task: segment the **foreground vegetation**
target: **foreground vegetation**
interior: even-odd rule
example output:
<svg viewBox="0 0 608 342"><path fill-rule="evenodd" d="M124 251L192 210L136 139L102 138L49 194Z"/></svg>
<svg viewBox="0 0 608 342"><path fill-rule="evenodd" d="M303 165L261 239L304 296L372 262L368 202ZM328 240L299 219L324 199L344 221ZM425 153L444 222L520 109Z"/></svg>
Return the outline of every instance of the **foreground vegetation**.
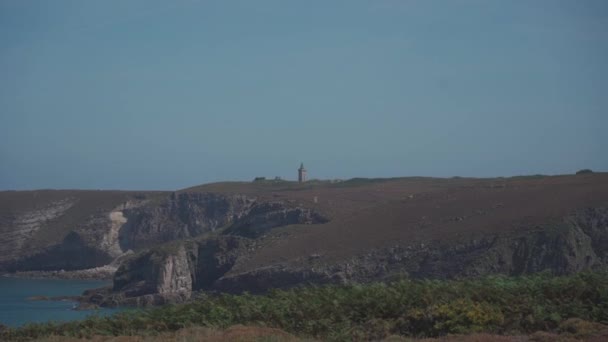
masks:
<svg viewBox="0 0 608 342"><path fill-rule="evenodd" d="M330 340L381 339L391 335L414 336L441 336L447 334L469 334L479 332L516 335L542 331L564 331L584 335L608 322L608 273L587 273L559 277L543 274L513 278L498 276L477 279L448 281L430 280L403 280L385 284L312 287L272 291L265 295L204 295L190 303L145 310L124 312L108 317L92 317L82 321L62 323L31 324L18 329L6 329L0 333L0 339L23 340L54 336L88 337L96 335L155 335L192 327L205 327L221 329L240 324L278 328L298 336Z"/></svg>

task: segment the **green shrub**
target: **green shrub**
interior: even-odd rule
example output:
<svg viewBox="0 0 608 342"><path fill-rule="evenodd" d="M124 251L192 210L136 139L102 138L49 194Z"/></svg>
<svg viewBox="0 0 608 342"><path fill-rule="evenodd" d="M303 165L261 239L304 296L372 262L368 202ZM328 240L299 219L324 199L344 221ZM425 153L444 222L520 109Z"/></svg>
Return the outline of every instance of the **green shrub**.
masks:
<svg viewBox="0 0 608 342"><path fill-rule="evenodd" d="M608 322L608 273L590 272L556 278L548 274L539 274L523 277L510 277L494 276L476 279L447 281L431 280L402 280L386 284L311 287L271 291L265 295L200 295L198 299L190 303L160 307L155 309L123 312L109 317L91 317L82 321L59 323L31 324L18 329L6 329L0 333L0 339L34 339L50 335L82 337L97 335L152 335L193 326L224 328L235 324L260 325L279 328L299 336L319 338L324 340L379 339L392 335L419 336L434 336L480 332L495 333L529 333L537 331L572 331L583 336L589 328L598 329L597 322ZM584 324L572 318L590 322Z"/></svg>

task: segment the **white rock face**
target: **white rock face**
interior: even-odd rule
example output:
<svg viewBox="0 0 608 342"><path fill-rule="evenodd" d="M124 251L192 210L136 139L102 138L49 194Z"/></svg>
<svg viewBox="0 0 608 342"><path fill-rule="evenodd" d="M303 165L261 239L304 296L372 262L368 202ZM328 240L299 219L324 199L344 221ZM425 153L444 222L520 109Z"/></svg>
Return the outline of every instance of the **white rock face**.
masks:
<svg viewBox="0 0 608 342"><path fill-rule="evenodd" d="M119 243L119 233L122 226L127 223L127 219L121 210L115 210L108 214L110 221L110 226L108 230L104 235L102 240L100 244L101 249L107 251L112 257L117 257L123 254L122 250Z"/></svg>
<svg viewBox="0 0 608 342"><path fill-rule="evenodd" d="M121 229L128 221L124 214L124 210L135 208L141 206L148 201L128 201L108 213L110 224L106 233L104 233L102 240L100 244L101 249L105 251L114 258L117 258L125 253L120 246L119 235Z"/></svg>
<svg viewBox="0 0 608 342"><path fill-rule="evenodd" d="M157 294L181 293L190 294L192 290L192 278L191 274L185 249L183 246L178 249L177 253L168 256L159 274L159 278L157 288Z"/></svg>

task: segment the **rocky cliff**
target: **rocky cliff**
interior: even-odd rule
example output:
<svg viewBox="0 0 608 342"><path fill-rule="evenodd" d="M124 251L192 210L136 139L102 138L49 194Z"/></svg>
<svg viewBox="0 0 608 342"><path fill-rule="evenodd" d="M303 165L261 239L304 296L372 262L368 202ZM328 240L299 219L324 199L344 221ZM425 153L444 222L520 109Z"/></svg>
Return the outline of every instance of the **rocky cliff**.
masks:
<svg viewBox="0 0 608 342"><path fill-rule="evenodd" d="M288 287L306 284L365 282L404 276L422 278L466 277L497 273L514 275L544 271L563 274L590 268L605 268L608 262L608 173L570 176L475 179L458 178L446 179L422 178L358 180L344 183L322 182L219 183L174 192L60 191L0 192L0 269L6 271L46 270L50 275L59 270L107 269L117 268L112 288L88 293L92 302L104 305L123 303L134 305L157 304L188 299L195 291L259 292L276 287Z"/></svg>
<svg viewBox="0 0 608 342"><path fill-rule="evenodd" d="M123 250L132 249L139 249L174 240L194 237L217 230L238 220L249 212L256 204L256 198L237 194L231 195L212 193L174 193L160 200L156 204L131 209L124 212L127 222L120 231L119 237L120 245Z"/></svg>
<svg viewBox="0 0 608 342"><path fill-rule="evenodd" d="M260 200L251 195L192 192L178 192L148 195L123 193L113 194L104 206L92 207L95 193L69 192L60 192L31 204L16 208L5 207L0 214L0 265L0 269L11 271L29 271L78 270L99 267L109 264L129 251L138 251L172 241L192 238L224 229L224 234L251 237L259 236L273 228L294 224L308 224L328 222L325 218L316 211L284 202ZM99 196L109 197L105 192L97 192ZM42 196L33 191L31 198Z"/></svg>
<svg viewBox="0 0 608 342"><path fill-rule="evenodd" d="M100 292L104 295L94 297L93 302L98 305L111 306L122 304L142 306L161 303L181 301L189 298L194 291L213 288L214 282L231 269L238 258L244 255L251 243L249 239L233 236L215 236L197 241L191 240L174 243L138 254L122 265L115 274L111 293L105 289Z"/></svg>
<svg viewBox="0 0 608 342"><path fill-rule="evenodd" d="M115 191L65 191L43 190L44 191L0 192L0 247L0 269L5 271L54 270L76 270L105 266L124 253L117 244L117 234L125 220L122 216L122 210L146 203L151 197L158 196L158 193L134 193Z"/></svg>
<svg viewBox="0 0 608 342"><path fill-rule="evenodd" d="M545 271L557 274L566 274L588 269L606 269L608 265L604 243L608 237L608 208L588 208L569 215L557 224L538 227L523 234L500 234L477 239L454 241L447 243L441 240L372 250L343 260L333 261L325 260L324 255L311 255L304 259L267 265L242 272L230 272L239 259L246 259L255 248L255 240L231 236L223 236L206 239L198 242L180 243L171 249L163 248L136 256L123 265L118 271L114 279L113 294L99 303L103 305L131 304L144 305L188 299L193 291L200 290L228 292L262 292L272 288L283 288L306 284L339 284L393 279L397 277L430 278L453 278L496 274L519 275Z"/></svg>
<svg viewBox="0 0 608 342"><path fill-rule="evenodd" d="M329 221L319 213L309 208L305 208L286 201L270 201L240 194L230 194L185 192L172 194L157 205L138 207L124 212L127 222L120 231L120 245L123 250L144 248L170 241L195 237L224 228L224 234L252 237L259 237L273 228L295 224L315 224Z"/></svg>
<svg viewBox="0 0 608 342"><path fill-rule="evenodd" d="M229 273L213 282L213 289L222 291L237 292L245 291L259 292L276 287L290 287L305 283L341 283L366 282L405 276L417 278L449 278L499 274L518 275L546 271L556 274L574 273L586 269L607 269L606 248L599 241L604 241L608 236L608 208L589 208L565 217L560 224L543 226L521 234L499 234L459 241L448 241L437 240L424 243L408 244L370 250L364 253L338 261L326 260L323 255L314 254L292 263L280 263L242 272Z"/></svg>

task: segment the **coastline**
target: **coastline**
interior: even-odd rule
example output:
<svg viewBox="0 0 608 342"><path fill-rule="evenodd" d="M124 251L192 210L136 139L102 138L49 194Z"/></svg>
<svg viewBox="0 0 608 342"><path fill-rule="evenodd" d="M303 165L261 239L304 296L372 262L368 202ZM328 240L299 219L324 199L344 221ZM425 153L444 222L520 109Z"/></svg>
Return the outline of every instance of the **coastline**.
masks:
<svg viewBox="0 0 608 342"><path fill-rule="evenodd" d="M114 273L116 272L117 268L116 266L108 265L89 269L69 271L62 270L46 271L19 271L11 273L4 273L2 277L10 277L32 279L50 279L83 280L93 280L112 281Z"/></svg>
<svg viewBox="0 0 608 342"><path fill-rule="evenodd" d="M87 302L83 294L88 289L106 286L110 283L105 280L83 279L59 279L41 278L39 274L37 278L18 277L13 275L5 276L0 276L0 322L10 327L18 327L28 323L42 323L50 321L60 321L65 322L83 319L92 314L108 315L119 309L110 309L102 308Z"/></svg>

